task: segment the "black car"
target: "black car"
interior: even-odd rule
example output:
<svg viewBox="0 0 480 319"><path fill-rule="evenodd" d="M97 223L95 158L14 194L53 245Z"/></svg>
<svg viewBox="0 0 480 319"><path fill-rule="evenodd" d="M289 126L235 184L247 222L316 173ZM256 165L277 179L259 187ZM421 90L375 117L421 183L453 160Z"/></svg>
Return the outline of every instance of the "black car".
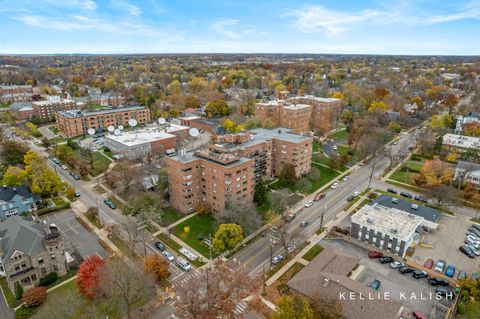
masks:
<svg viewBox="0 0 480 319"><path fill-rule="evenodd" d="M465 245L463 245L459 247L459 250L463 253L470 258L475 258L475 254L474 253L470 248Z"/></svg>
<svg viewBox="0 0 480 319"><path fill-rule="evenodd" d="M116 205L110 200L108 199L104 199L104 203L112 209L116 209Z"/></svg>
<svg viewBox="0 0 480 319"><path fill-rule="evenodd" d="M480 231L480 225L478 224L474 224L469 228L472 228L478 231Z"/></svg>
<svg viewBox="0 0 480 319"><path fill-rule="evenodd" d="M398 194L398 191L392 188L387 188L387 191L394 194Z"/></svg>
<svg viewBox="0 0 480 319"><path fill-rule="evenodd" d="M348 201L346 202L350 202L354 200L356 198L352 195L351 195L349 196L348 196L346 200Z"/></svg>
<svg viewBox="0 0 480 319"><path fill-rule="evenodd" d="M155 242L154 244L157 249L161 251L164 251L165 249L165 245L163 243L159 242Z"/></svg>
<svg viewBox="0 0 480 319"><path fill-rule="evenodd" d="M416 200L421 202L426 203L428 202L426 198L424 196L420 195L417 195L413 198Z"/></svg>
<svg viewBox="0 0 480 319"><path fill-rule="evenodd" d="M385 257L381 257L379 260L380 263L383 264L390 263L394 261L394 259L392 257L388 256L383 256Z"/></svg>
<svg viewBox="0 0 480 319"><path fill-rule="evenodd" d="M428 273L424 271L420 270L416 270L412 272L412 276L416 279L424 278L428 277Z"/></svg>
<svg viewBox="0 0 480 319"><path fill-rule="evenodd" d="M446 280L441 278L432 277L427 279L428 284L432 286L448 286L449 284L450 283Z"/></svg>
<svg viewBox="0 0 480 319"><path fill-rule="evenodd" d="M407 266L405 266L400 268L399 267L399 271L401 274L405 274L412 273L414 270L413 269Z"/></svg>
<svg viewBox="0 0 480 319"><path fill-rule="evenodd" d="M411 198L409 199L413 198L412 194L405 192L401 191L403 192L400 192L400 195L407 198Z"/></svg>
<svg viewBox="0 0 480 319"><path fill-rule="evenodd" d="M454 293L451 291L444 287L437 287L435 291L436 295L438 295L447 298L445 299L450 299L450 300L454 298Z"/></svg>

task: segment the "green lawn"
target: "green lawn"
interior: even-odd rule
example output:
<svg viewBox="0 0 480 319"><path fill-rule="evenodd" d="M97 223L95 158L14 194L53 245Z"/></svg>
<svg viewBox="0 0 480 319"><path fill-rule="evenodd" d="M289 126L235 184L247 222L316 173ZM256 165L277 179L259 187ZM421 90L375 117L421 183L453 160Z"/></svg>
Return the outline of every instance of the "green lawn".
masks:
<svg viewBox="0 0 480 319"><path fill-rule="evenodd" d="M312 183L312 186L310 191L309 194L314 192L321 187L327 184L332 180L339 175L341 174L336 171L332 170L323 166L313 163L312 166L318 168L320 171L320 178L316 180L313 180L309 178Z"/></svg>
<svg viewBox="0 0 480 319"><path fill-rule="evenodd" d="M342 129L330 135L329 137L334 139L335 140L343 139L347 138L347 131L346 129Z"/></svg>
<svg viewBox="0 0 480 319"><path fill-rule="evenodd" d="M167 208L163 208L161 215L157 218L157 223L162 226L165 227L179 220L185 216L186 215L184 215L173 208L171 207L165 207Z"/></svg>
<svg viewBox="0 0 480 319"><path fill-rule="evenodd" d="M58 207L66 203L65 202L61 197L56 197L52 199L52 201L54 204L54 205Z"/></svg>
<svg viewBox="0 0 480 319"><path fill-rule="evenodd" d="M391 175L390 175L389 179L403 183L410 184L414 183L413 178L418 174L414 172L402 172L404 171L397 170Z"/></svg>
<svg viewBox="0 0 480 319"><path fill-rule="evenodd" d="M181 253L180 250L183 247L177 243L177 242L169 237L165 234L161 233L156 237L160 240L166 245L176 252L184 257L192 264L197 267L200 267L204 265L204 263L198 260L193 260L189 259L189 258Z"/></svg>
<svg viewBox="0 0 480 319"><path fill-rule="evenodd" d="M302 256L302 258L308 261L312 261L322 250L323 252L324 247L320 245L316 244L306 253Z"/></svg>
<svg viewBox="0 0 480 319"><path fill-rule="evenodd" d="M107 149L106 147L103 147L99 150L102 150L100 151L111 159L113 159L113 152L112 154L111 150Z"/></svg>
<svg viewBox="0 0 480 319"><path fill-rule="evenodd" d="M13 308L18 306L21 304L21 300L17 300L15 297L15 296L10 290L8 287L8 286L7 282L5 278L0 278L0 284L4 294L6 300L9 306L9 307Z"/></svg>
<svg viewBox="0 0 480 319"><path fill-rule="evenodd" d="M323 152L323 146L319 143L317 139L314 139L312 145L312 151L315 152Z"/></svg>
<svg viewBox="0 0 480 319"><path fill-rule="evenodd" d="M480 318L480 302L478 301L470 301L466 303L465 304L465 313L460 316L460 318L471 319L475 319Z"/></svg>
<svg viewBox="0 0 480 319"><path fill-rule="evenodd" d="M200 214L192 217L179 224L173 228L173 234L203 255L204 257L209 258L209 248L198 238L208 236L209 234L214 235L216 230L215 225L215 219L210 215L206 215ZM187 233L183 232L185 227L190 227L190 231Z"/></svg>
<svg viewBox="0 0 480 319"><path fill-rule="evenodd" d="M99 152L94 152L93 155L93 166L95 167L91 168L88 164L88 169L89 173L95 176L100 174L106 170L111 162L111 161Z"/></svg>

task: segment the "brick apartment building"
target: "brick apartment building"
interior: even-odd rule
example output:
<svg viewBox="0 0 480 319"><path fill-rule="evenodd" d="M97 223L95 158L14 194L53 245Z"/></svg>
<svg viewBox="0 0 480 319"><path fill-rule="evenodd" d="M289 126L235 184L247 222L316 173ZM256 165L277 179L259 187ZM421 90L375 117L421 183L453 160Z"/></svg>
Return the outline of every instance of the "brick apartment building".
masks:
<svg viewBox="0 0 480 319"><path fill-rule="evenodd" d="M119 93L106 93L104 94L97 94L85 97L76 98L77 103L83 108L84 107L80 105L84 105L90 102L96 105L106 106L113 107L119 107L124 105L125 101L125 97Z"/></svg>
<svg viewBox="0 0 480 319"><path fill-rule="evenodd" d="M55 119L55 112L60 111L74 109L76 106L76 101L69 99L62 99L58 96L49 96L47 100L43 101L36 101L31 103L33 108L34 114L43 120L51 120Z"/></svg>
<svg viewBox="0 0 480 319"><path fill-rule="evenodd" d="M183 172L179 174L170 174L170 193L172 206L184 213L192 212L200 204L210 208L215 213L223 212L226 202L234 203L238 200L243 200L239 203L247 203L253 201L253 189L256 181L262 178L271 178L278 175L286 163L293 164L297 178L310 170L312 146L311 138L292 133L289 129L282 128L273 130L263 129L257 129L242 133L225 135L220 138L217 144L211 145L201 151L184 153L166 159L171 172Z"/></svg>
<svg viewBox="0 0 480 319"><path fill-rule="evenodd" d="M112 109L107 109L95 111L88 111L75 109L64 111L60 111L56 113L56 125L59 132L68 137L72 137L87 134L88 129L92 128L98 131L105 131L109 125L116 127L120 125L127 126L130 119L136 119L139 125L150 122L150 111L148 108L141 106L135 106L133 107L128 107Z"/></svg>
<svg viewBox="0 0 480 319"><path fill-rule="evenodd" d="M340 117L343 107L343 103L341 99L331 98L322 98L308 95L306 96L297 96L286 99L280 99L271 101L264 103L257 103L255 111L255 116L261 119L271 118L278 126L292 129L292 132L299 134L305 134L309 132L312 125L328 130L332 129L332 123ZM279 97L286 98L286 94L279 95Z"/></svg>
<svg viewBox="0 0 480 319"><path fill-rule="evenodd" d="M23 102L27 102L32 100L33 93L33 89L31 85L0 85L0 103L8 103Z"/></svg>

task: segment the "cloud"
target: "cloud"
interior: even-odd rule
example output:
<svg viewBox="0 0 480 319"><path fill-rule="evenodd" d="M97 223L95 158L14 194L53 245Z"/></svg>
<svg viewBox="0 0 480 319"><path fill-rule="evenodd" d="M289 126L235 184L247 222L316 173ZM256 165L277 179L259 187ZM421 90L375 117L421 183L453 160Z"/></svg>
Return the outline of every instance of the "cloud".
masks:
<svg viewBox="0 0 480 319"><path fill-rule="evenodd" d="M139 16L142 12L140 8L130 3L125 0L116 0L112 2L112 6L120 9L125 11L131 15L134 16Z"/></svg>
<svg viewBox="0 0 480 319"><path fill-rule="evenodd" d="M374 10L365 10L354 13L329 10L321 6L317 6L315 5L296 10L289 14L295 18L295 25L300 31L306 33L319 32L319 31L323 32L328 36L334 36L346 30L346 29L354 24L365 22L382 15L382 12Z"/></svg>
<svg viewBox="0 0 480 319"><path fill-rule="evenodd" d="M235 31L231 28L238 25L239 21L235 19L223 19L213 23L209 26L211 30L212 30L216 32L229 38L238 39L242 37L240 32Z"/></svg>
<svg viewBox="0 0 480 319"><path fill-rule="evenodd" d="M314 5L306 6L301 9L294 10L290 13L284 14L293 18L293 25L301 32L306 33L323 32L328 38L342 33L353 27L360 25L396 25L417 26L438 24L468 19L480 19L480 2L476 1L471 2L463 6L456 6L457 10L452 12L433 14L434 8L428 8L428 10L423 10L416 6L411 6L407 0L395 8L375 9L367 9L356 12L352 12L331 10L319 5Z"/></svg>

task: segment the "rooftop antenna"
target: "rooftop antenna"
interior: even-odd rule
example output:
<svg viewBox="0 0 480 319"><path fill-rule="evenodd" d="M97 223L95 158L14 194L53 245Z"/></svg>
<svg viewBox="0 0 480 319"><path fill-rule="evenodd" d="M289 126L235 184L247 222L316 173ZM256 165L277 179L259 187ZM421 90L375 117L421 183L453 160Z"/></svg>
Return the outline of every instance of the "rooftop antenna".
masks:
<svg viewBox="0 0 480 319"><path fill-rule="evenodd" d="M131 127L133 128L134 127L138 124L137 120L132 118L132 119L129 120L128 123L130 126Z"/></svg>
<svg viewBox="0 0 480 319"><path fill-rule="evenodd" d="M118 128L114 130L114 134L115 136L119 136L121 133L120 129Z"/></svg>
<svg viewBox="0 0 480 319"><path fill-rule="evenodd" d="M107 132L113 133L115 129L116 128L112 125L110 125L111 126L108 126L107 130L109 131Z"/></svg>
<svg viewBox="0 0 480 319"><path fill-rule="evenodd" d="M190 128L189 131L189 135L193 138L195 138L199 136L199 130L196 128ZM193 152L193 139L191 139L191 149Z"/></svg>

